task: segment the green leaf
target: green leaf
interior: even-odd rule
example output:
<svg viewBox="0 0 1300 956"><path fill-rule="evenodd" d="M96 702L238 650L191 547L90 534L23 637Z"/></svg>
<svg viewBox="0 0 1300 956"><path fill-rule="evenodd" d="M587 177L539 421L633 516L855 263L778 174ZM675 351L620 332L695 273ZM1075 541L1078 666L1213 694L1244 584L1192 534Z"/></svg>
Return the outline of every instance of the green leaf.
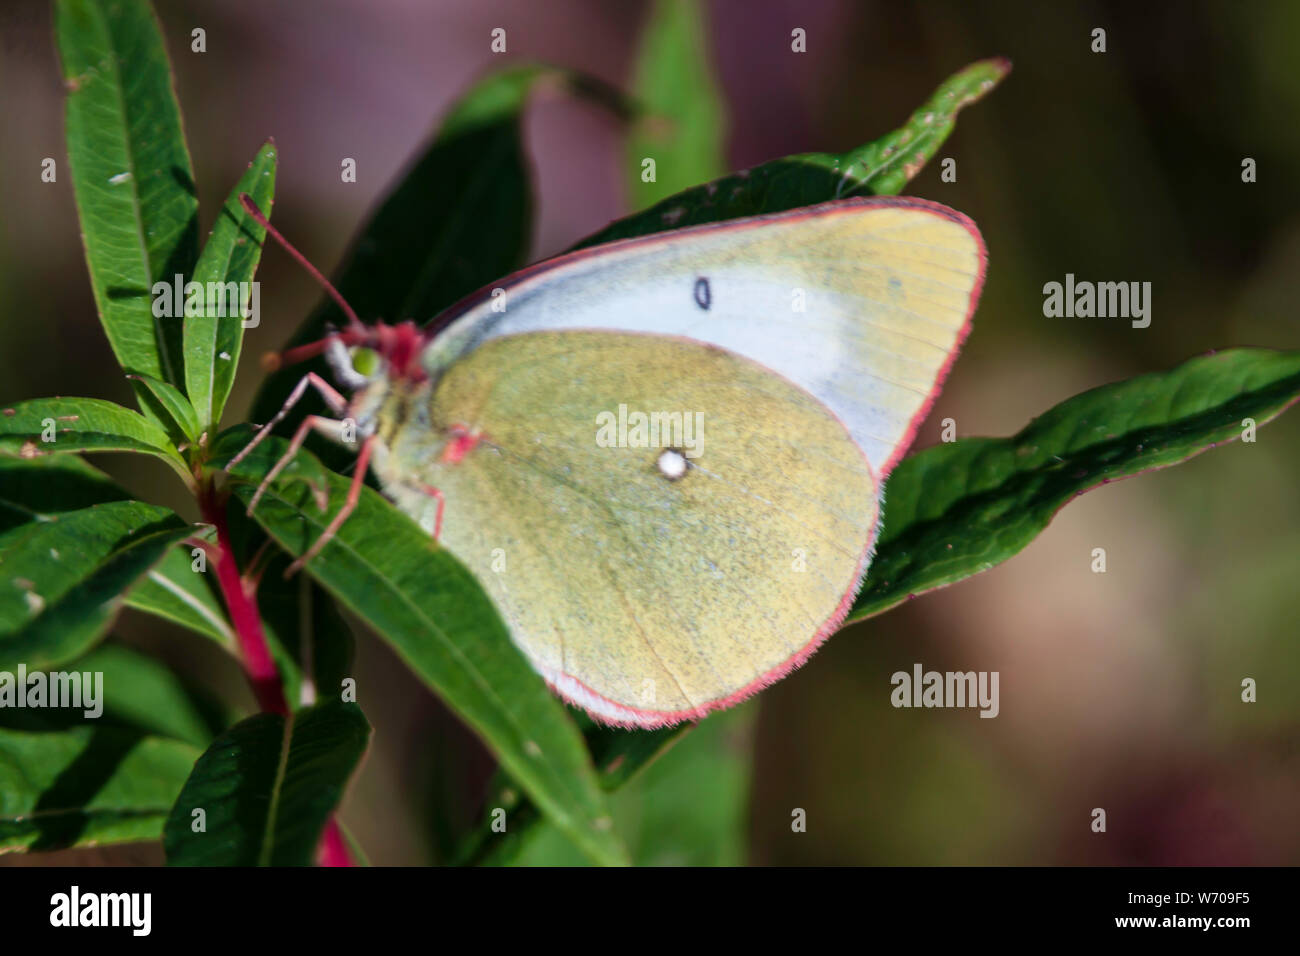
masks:
<svg viewBox="0 0 1300 956"><path fill-rule="evenodd" d="M580 736L562 707L515 647L487 595L464 567L375 491L363 487L357 509L318 557L306 565L314 578L393 646L406 663L480 736L535 803L595 861L607 863L625 862L625 853L609 829L608 810ZM350 480L331 474L328 512L320 512L309 489L301 482L276 480L259 504L254 517L290 554L302 554L320 535L347 495ZM236 496L247 503L255 486L288 444L275 438L266 441L234 471ZM246 443L248 435L235 432L224 435L215 464Z"/></svg>
<svg viewBox="0 0 1300 956"><path fill-rule="evenodd" d="M311 694L326 697L341 694L343 679L356 676L352 668L355 651L354 637L332 598L308 575L298 575L288 579L283 578L290 560L283 553L277 553L267 564L258 592L258 601L268 639L272 642L277 665L285 682L285 692L290 701L300 701L303 681L309 681Z"/></svg>
<svg viewBox="0 0 1300 956"><path fill-rule="evenodd" d="M596 724L588 720L589 728L586 734L586 741L598 771L602 788L609 792L614 792L631 780L697 724L687 723L652 730L624 731Z"/></svg>
<svg viewBox="0 0 1300 956"><path fill-rule="evenodd" d="M522 140L521 119L531 94L545 82L617 108L615 95L595 81L563 70L540 66L521 66L484 78L453 106L432 143L392 189L356 239L335 285L364 321L413 319L422 325L462 297L522 266L527 253L532 213L532 195ZM254 403L252 421L267 421L278 411L295 383L310 370L329 377L327 365L320 359L280 370L268 378ZM328 297L291 339L291 345L321 339L328 324L343 326L345 319ZM322 410L314 395L300 403L301 412Z"/></svg>
<svg viewBox="0 0 1300 956"><path fill-rule="evenodd" d="M209 283L251 283L260 259L265 230L250 217L240 203L240 193L247 193L269 218L272 206L278 154L273 141L263 145L225 202L195 268L193 280L207 288ZM242 311L247 303L237 296L228 296L221 301L230 303L221 316L205 313L184 319L184 368L186 387L195 410L201 431L211 430L217 425L232 386L241 351L244 327Z"/></svg>
<svg viewBox="0 0 1300 956"><path fill-rule="evenodd" d="M1300 398L1300 353L1258 349L1235 349L1195 358L1167 372L1149 374L1084 392L1052 408L1016 435L1005 439L974 438L932 447L902 461L887 481L881 537L867 579L850 615L850 622L875 615L922 593L987 570L1022 550L1072 498L1101 484L1179 463L1218 444L1240 438L1247 417L1262 425Z"/></svg>
<svg viewBox="0 0 1300 956"><path fill-rule="evenodd" d="M168 509L133 501L113 501L32 521L0 534L0 671L22 662L34 669L56 665L80 656L102 636L114 619L128 589L156 563L174 543L188 535L191 529Z"/></svg>
<svg viewBox="0 0 1300 956"><path fill-rule="evenodd" d="M196 866L311 865L320 838L368 744L371 729L357 705L333 700L297 712L290 718L275 714L260 714L243 721L219 737L199 759L176 800L163 832L168 865ZM194 832L195 810L203 810L205 830Z"/></svg>
<svg viewBox="0 0 1300 956"><path fill-rule="evenodd" d="M167 551L163 559L132 588L126 599L127 606L166 619L213 640L232 653L237 652L235 639L215 590L215 567L209 564L204 572L195 571L195 559L190 545L183 544Z"/></svg>
<svg viewBox="0 0 1300 956"><path fill-rule="evenodd" d="M126 500L129 495L105 475L79 457L70 455L44 456L31 459L11 458L0 454L0 533L30 522L50 520L53 516L104 502Z"/></svg>
<svg viewBox="0 0 1300 956"><path fill-rule="evenodd" d="M169 436L175 444L180 444L180 437L194 443L200 435L199 423L195 410L187 398L179 389L162 381L143 374L132 374L127 377L145 386L166 414L167 418L179 431L179 435Z"/></svg>
<svg viewBox="0 0 1300 956"><path fill-rule="evenodd" d="M61 731L86 726L89 719L95 727L113 727L148 735L182 740L201 748L210 744L213 734L231 723L227 708L203 691L184 682L159 660L126 646L110 642L101 645L80 658L60 665L60 671L80 677L81 696L74 706L8 706L0 707L0 727L25 731Z"/></svg>
<svg viewBox="0 0 1300 956"><path fill-rule="evenodd" d="M616 828L631 850L635 866L737 866L745 863L746 831L751 771L752 736L757 710L751 705L712 715L612 799ZM522 828L508 815L506 832L519 831L524 835L513 845L505 839L506 834L496 835L497 847L483 862L496 864L554 866L582 865L583 861L565 836L544 821L535 826Z"/></svg>
<svg viewBox="0 0 1300 956"><path fill-rule="evenodd" d="M147 1L136 0L59 0L55 6L55 28L67 98L65 120L70 166L94 297L103 325L118 361L126 371L181 385L181 322L153 316L152 290L155 283L191 273L197 253L197 203L194 179L160 30Z"/></svg>
<svg viewBox="0 0 1300 956"><path fill-rule="evenodd" d="M73 663L70 668L81 672L102 673L104 692L104 716L117 723L131 726L151 735L181 740L201 748L210 745L213 735L209 717L191 692L170 669L150 656L120 645L105 643Z"/></svg>
<svg viewBox="0 0 1300 956"><path fill-rule="evenodd" d="M814 153L785 157L679 193L635 215L619 220L579 243L578 248L705 223L777 212L853 196L894 195L900 192L949 136L959 110L983 97L1010 71L1010 64L1003 59L976 62L948 79L900 129L867 145L842 154Z"/></svg>
<svg viewBox="0 0 1300 956"><path fill-rule="evenodd" d="M170 809L200 751L181 741L146 737L136 732L106 727L85 727L54 733L32 733L0 729L0 853L24 848L32 851L158 839Z"/></svg>
<svg viewBox="0 0 1300 956"><path fill-rule="evenodd" d="M192 479L185 461L176 450L163 427L129 409L104 400L85 398L51 398L31 400L0 410L0 454L27 459L58 453L119 451L148 453L163 459L189 483Z"/></svg>
<svg viewBox="0 0 1300 956"><path fill-rule="evenodd" d="M490 865L508 863L516 859L533 841L532 829L544 821L507 772L499 771L493 778L485 804L489 814L479 827L462 839L454 857L459 865ZM633 779L699 725L695 723L684 723L653 730L626 730L597 724L581 711L571 709L572 718L584 729L585 741L594 763L601 789L612 794ZM508 826L504 833L498 832L492 811L498 808L507 811Z"/></svg>
<svg viewBox="0 0 1300 956"><path fill-rule="evenodd" d="M704 16L696 0L657 0L642 36L633 87L639 103L648 112L634 126L627 148L629 163L629 193L634 208L642 209L691 186L714 179L725 171L723 142L725 133L724 107L710 69ZM655 181L644 182L642 163L647 158L655 160Z"/></svg>

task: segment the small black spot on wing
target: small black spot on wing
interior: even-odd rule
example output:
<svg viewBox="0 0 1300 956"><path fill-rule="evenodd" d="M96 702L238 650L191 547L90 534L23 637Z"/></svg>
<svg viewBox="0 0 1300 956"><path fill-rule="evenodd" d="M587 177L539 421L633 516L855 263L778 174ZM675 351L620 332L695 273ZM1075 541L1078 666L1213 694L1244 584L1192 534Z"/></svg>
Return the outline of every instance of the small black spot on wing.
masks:
<svg viewBox="0 0 1300 956"><path fill-rule="evenodd" d="M708 277L700 277L696 279L693 292L694 299L697 305L703 310L708 311L711 305L711 287Z"/></svg>

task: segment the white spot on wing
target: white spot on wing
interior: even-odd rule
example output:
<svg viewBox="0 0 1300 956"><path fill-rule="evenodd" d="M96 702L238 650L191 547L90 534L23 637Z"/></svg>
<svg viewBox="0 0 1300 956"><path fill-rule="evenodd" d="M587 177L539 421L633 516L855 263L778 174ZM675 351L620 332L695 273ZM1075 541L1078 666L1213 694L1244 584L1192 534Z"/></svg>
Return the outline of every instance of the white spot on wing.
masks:
<svg viewBox="0 0 1300 956"><path fill-rule="evenodd" d="M687 461L681 452L675 449L666 449L659 456L656 462L657 468L664 477L674 481L680 478L687 472Z"/></svg>

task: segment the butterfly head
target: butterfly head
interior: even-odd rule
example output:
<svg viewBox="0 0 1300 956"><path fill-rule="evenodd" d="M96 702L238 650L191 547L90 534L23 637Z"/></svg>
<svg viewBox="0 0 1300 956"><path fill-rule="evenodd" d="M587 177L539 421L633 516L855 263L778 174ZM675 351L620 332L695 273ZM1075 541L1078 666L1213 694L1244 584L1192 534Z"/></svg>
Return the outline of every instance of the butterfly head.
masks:
<svg viewBox="0 0 1300 956"><path fill-rule="evenodd" d="M324 354L338 385L348 389L359 389L380 378L397 379L413 382L421 382L428 376L419 359L427 340L424 334L411 320L393 325L381 322L368 326L359 321L342 330L331 330L324 338L277 353L271 353L264 357L263 366L268 372Z"/></svg>

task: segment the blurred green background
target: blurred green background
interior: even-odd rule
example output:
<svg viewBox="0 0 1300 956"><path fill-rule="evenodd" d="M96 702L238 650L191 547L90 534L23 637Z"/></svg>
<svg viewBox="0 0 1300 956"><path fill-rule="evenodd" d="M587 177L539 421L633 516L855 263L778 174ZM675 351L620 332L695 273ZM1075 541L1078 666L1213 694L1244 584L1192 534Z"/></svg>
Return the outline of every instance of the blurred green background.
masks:
<svg viewBox="0 0 1300 956"><path fill-rule="evenodd" d="M837 634L802 670L738 709L704 722L616 799L619 821L639 862L795 864L1293 864L1300 861L1300 587L1300 411L1261 429L1256 444L1230 444L1179 467L1097 490L1071 504L1032 546L1002 567ZM936 443L942 418L955 418L959 435L1012 433L1053 404L1089 387L1169 366L1208 349L1242 345L1300 348L1294 301L1300 292L1300 74L1293 67L1300 8L1296 3L924 3L722 0L705 4L715 76L725 99L730 169L805 150L845 150L894 129L948 75L976 58L1009 56L1015 71L987 99L964 112L941 156L957 160L957 182L945 183L932 162L907 191L952 205L977 220L990 248L990 275L970 340L916 444ZM364 217L429 136L449 103L485 71L519 59L548 60L627 87L646 4L590 0L299 0L260 5L171 0L159 3L199 185L202 229L266 135L282 148L275 222L328 274ZM0 400L66 393L132 401L93 313L62 135L62 93L45 2L5 0L1 14ZM362 634L357 666L360 701L377 732L342 816L376 864L421 864L445 858L458 833L476 817L491 761L382 643ZM538 190L534 254L549 256L628 210L625 129L607 113L560 98L539 98L526 123ZM250 357L278 346L318 300L318 289L281 252L269 251L261 269L263 325L250 333L227 423L244 414L259 378ZM889 676L918 662L930 670L999 670L1002 714L992 721L969 711L892 709ZM253 704L235 664L212 645L130 612L117 628L121 641L158 652L181 674L249 710ZM1144 330L1119 320L1044 318L1042 285L1065 277L1152 282L1153 322ZM162 465L100 456L101 464L136 493L192 515L192 505ZM61 862L159 862L156 847L61 853ZM524 859L533 863L578 860L561 838L540 828ZM340 183L340 158L357 158L358 182ZM489 52L492 28L507 29L508 55ZM59 160L59 182L40 183L42 158ZM1258 680L1259 703L1240 702L1242 678ZM1090 832L1092 808L1107 809L1108 833ZM807 54L790 53L792 28L807 30ZM194 27L207 30L207 53L189 52ZM1091 30L1107 30L1107 53L1091 53ZM1095 547L1107 549L1107 574L1090 571ZM1244 157L1258 161L1258 182L1241 182ZM806 832L791 831L794 809L806 811Z"/></svg>

